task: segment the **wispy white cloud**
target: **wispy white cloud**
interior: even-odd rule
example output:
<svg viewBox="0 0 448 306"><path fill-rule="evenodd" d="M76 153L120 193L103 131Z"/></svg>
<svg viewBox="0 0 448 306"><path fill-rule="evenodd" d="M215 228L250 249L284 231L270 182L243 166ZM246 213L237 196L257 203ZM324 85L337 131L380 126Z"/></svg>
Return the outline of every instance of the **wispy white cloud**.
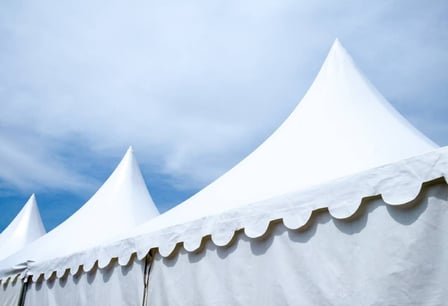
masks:
<svg viewBox="0 0 448 306"><path fill-rule="evenodd" d="M130 143L134 145L141 163L155 171L169 175L177 188L195 188L208 182L231 166L261 142L290 112L309 86L334 38L339 37L372 81L404 114L441 144L447 144L447 126L443 121L431 119L447 98L448 37L446 16L448 12L446 1L372 1L368 3L327 1L176 1L73 1L69 3L52 0L18 2L12 1L0 3L0 97L1 159L0 178L18 186L38 185L59 188L81 188L89 173L60 158L68 138L79 137L85 146L100 156L119 156ZM38 154L29 149L30 134L37 138L31 145L39 147ZM423 109L428 114L420 116Z"/></svg>
<svg viewBox="0 0 448 306"><path fill-rule="evenodd" d="M11 138L11 135L2 135L0 132L0 170L1 168L0 176L2 180L2 189L13 188L20 190L39 190L46 187L51 186L56 189L71 190L91 191L91 187L98 183L92 178L85 178L75 173L71 172L67 166L56 158L52 158L48 151L50 148L43 146L40 140L29 138L21 132L18 139ZM12 134L17 136L17 132Z"/></svg>

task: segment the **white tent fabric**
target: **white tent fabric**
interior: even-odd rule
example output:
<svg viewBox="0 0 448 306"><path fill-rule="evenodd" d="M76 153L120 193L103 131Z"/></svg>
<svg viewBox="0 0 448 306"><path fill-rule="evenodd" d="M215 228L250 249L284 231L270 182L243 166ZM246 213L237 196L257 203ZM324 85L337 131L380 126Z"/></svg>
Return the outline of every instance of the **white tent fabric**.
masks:
<svg viewBox="0 0 448 306"><path fill-rule="evenodd" d="M0 270L7 271L14 267L16 273L22 269L25 273L21 276L25 276L30 264L38 263L44 265L52 259L78 253L115 237L125 231L154 217L159 214L148 191L134 155L132 148L129 148L119 165L97 192L76 212L69 218L49 233L29 245L20 252L0 263ZM92 253L93 259L86 264L82 262L75 262L73 271L77 272L79 265L84 265L84 270L89 270L97 260ZM67 268L71 267L72 263L68 262L59 269L52 270L46 275L47 279L56 270L58 276L62 276Z"/></svg>
<svg viewBox="0 0 448 306"><path fill-rule="evenodd" d="M436 146L404 121L361 75L343 48L336 42L315 81L300 104L287 120L261 147L222 177L177 208L137 229L148 234L134 238L137 254L153 248L155 258L151 270L148 293L149 305L424 305L440 305L446 302L447 260L448 188L445 181L448 173L448 148L435 150ZM420 194L424 182L430 185ZM172 221L182 223L166 228Z"/></svg>
<svg viewBox="0 0 448 306"><path fill-rule="evenodd" d="M128 265L120 266L114 260L110 265L102 269L92 269L86 273L80 272L73 276L67 275L61 278L54 277L46 281L34 282L29 283L24 306L56 306L60 305L69 306L89 305L102 306L100 305L109 306L114 305L121 306L130 305L128 306L140 305L143 297L144 287L143 277L144 271L144 265L142 261L131 261Z"/></svg>
<svg viewBox="0 0 448 306"><path fill-rule="evenodd" d="M438 146L417 130L396 111L362 74L341 44L336 40L311 87L296 108L283 124L257 149L233 168L197 194L161 216L136 230L135 234L151 231L171 225L190 221L277 196L293 191L304 190L328 181L431 151Z"/></svg>
<svg viewBox="0 0 448 306"><path fill-rule="evenodd" d="M13 280L8 282L1 282L0 285L0 305L5 306L18 306L19 304L23 288L23 280L17 278Z"/></svg>
<svg viewBox="0 0 448 306"><path fill-rule="evenodd" d="M46 231L41 219L35 196L33 193L24 206L14 219L4 230L0 235L0 260L1 260L18 251L33 241L44 235Z"/></svg>
<svg viewBox="0 0 448 306"><path fill-rule="evenodd" d="M440 232L446 222L435 217L446 217L447 197L446 185L436 187L422 197L418 197L422 184L446 176L448 169L448 148L439 149L398 115L364 78L340 44L336 42L318 76L305 97L290 117L261 147L218 180L176 208L136 229L133 237L99 249L99 259L107 260L107 254L123 254L123 245L133 246L123 260L135 251L140 259L151 249L155 250L148 295L150 305L297 304L309 305L397 303L406 305L419 294L417 301L444 301L443 286L428 289L416 275L432 255L428 250L428 240L435 238L433 246L438 250L446 244ZM442 259L423 269L425 275L443 283L447 280L439 273L438 265L447 258ZM381 207L367 212L360 210L361 200L379 196L371 205ZM414 201L417 206L417 213L394 206ZM419 215L422 207L431 207L426 214ZM316 217L316 212L323 210L330 213ZM276 223L270 231L269 224Z"/></svg>
<svg viewBox="0 0 448 306"><path fill-rule="evenodd" d="M68 267L73 275L82 263L88 270L97 260L100 267L107 266L112 257L118 257L119 264L126 264L135 251L141 260L150 248L156 248L165 256L169 255L180 241L189 252L199 248L203 237L210 235L216 245L226 245L232 238L235 231L244 228L249 237L257 237L263 234L270 220L282 219L294 229L305 224L314 209L328 208L334 217L348 217L356 211L362 198L382 194L393 203L402 203L416 196L422 183L439 177L446 164L446 152L442 149L410 159L406 158L434 150L437 146L410 125L403 117L398 114L364 77L340 43L336 41L313 84L297 107L281 127L255 151L235 167L193 197L169 211L126 234L129 238L95 247L88 252L82 252L30 264L28 271L30 275L44 274L47 279L55 270L60 277ZM0 278L13 274L12 270L7 271L0 269ZM429 170L421 164L436 163ZM355 177L352 173L361 173Z"/></svg>
<svg viewBox="0 0 448 306"><path fill-rule="evenodd" d="M149 280L148 305L156 306L169 305L304 305L446 305L448 298L446 287L448 280L448 251L448 187L444 181L427 188L415 201L402 206L388 206L378 197L368 201L358 215L346 220L333 219L326 211L315 214L307 227L301 230L290 230L280 223L274 223L264 237L256 239L249 238L240 232L228 247L218 247L209 240L205 240L200 251L189 253L182 249L167 259L156 253Z"/></svg>
<svg viewBox="0 0 448 306"><path fill-rule="evenodd" d="M235 167L193 197L166 213L125 234L126 238L94 246L90 250L71 254L65 253L59 257L27 265L27 275L34 275L33 280L43 274L47 280L56 270L56 277L61 277L69 268L71 280L82 264L87 272L96 262L99 268L113 264L112 258L117 258L119 265L125 265L137 254L135 262L139 265L150 249L154 249L155 261L151 273L149 303L198 304L217 305L229 303L253 304L246 295L258 292L260 299L265 295L265 304L282 304L282 300L274 300L275 294L289 297L297 304L301 304L294 287L300 285L299 294L309 299L322 295L317 304L326 305L343 283L330 291L335 281L353 280L350 276L358 276L363 272L349 270L349 262L364 256L354 268L363 270L377 256L384 265L394 251L394 244L403 238L402 245L418 245L418 254L411 258L410 273L418 267L418 260L427 260L429 253L420 245L429 239L425 234L438 235L436 247L444 244L438 232L444 224L434 219L435 230L431 233L429 221L434 216L443 216L447 200L444 188L436 187L428 191L428 197L418 197L422 184L446 176L448 169L448 148L436 149L436 145L421 134L396 112L362 75L337 40L313 84L299 105L281 127L255 151ZM406 265L405 253L398 253L399 257L392 260L386 274L381 275L377 264L367 268L362 284L352 290L341 290L340 294L360 294L356 289L370 289L369 280L374 284L380 284L384 276L390 286L397 289L399 277L392 277L402 263ZM401 223L388 214L394 205L404 204L414 200L422 202L417 207L437 207L428 211L427 219L414 218L405 212ZM382 199L373 201L380 207L364 215L365 225L359 227L356 222L362 200L381 195ZM323 222L315 213L324 210L328 211L327 220L349 218L344 226L335 226L339 221ZM263 278L270 277L269 271L271 266L280 270L271 272L273 278L282 279L281 271L287 273L281 285L271 280L263 284ZM8 278L18 273L10 267L11 261L5 270L0 262L0 278ZM375 287L371 295L394 292ZM429 269L428 276L435 276L436 269ZM308 240L300 242L302 232ZM314 300L304 300L303 304L312 304ZM416 289L414 285L409 285L406 290ZM192 300L194 294L198 294L198 300ZM311 231L316 220L320 223ZM362 296L355 299L362 304ZM278 224L270 229L271 222ZM285 271L289 265L293 271ZM235 295L223 297L223 293ZM352 231L350 236L343 231ZM407 275L403 280L412 280ZM322 287L313 285L322 282Z"/></svg>
<svg viewBox="0 0 448 306"><path fill-rule="evenodd" d="M35 196L33 193L24 206L14 219L4 230L0 235L0 260L1 260L15 253L43 235L45 235L46 231L41 219ZM22 288L22 280L16 279L10 283L0 282L0 304L5 306L10 305L18 305L19 300Z"/></svg>
<svg viewBox="0 0 448 306"><path fill-rule="evenodd" d="M180 245L189 252L201 252L203 237L209 237L216 246L224 247L232 243L235 233L242 229L247 237L255 239L265 235L271 221L280 220L288 229L295 230L306 227L314 211L328 210L331 216L337 219L345 219L357 214L363 199L381 195L384 202L392 206L404 204L415 199L421 190L422 184L448 176L448 147L444 147L425 154L406 159L335 180L309 189L283 194L279 196L213 215L196 220L163 228L140 234L105 245L101 245L89 251L96 254L99 262L105 265L113 257L118 257L119 262L127 263L131 254L136 253L139 259L143 259L150 249L156 249L161 256L169 257ZM43 267L39 267L35 271L43 271ZM54 265L63 264L64 259Z"/></svg>
<svg viewBox="0 0 448 306"><path fill-rule="evenodd" d="M29 245L17 253L0 262L0 268L2 272L3 283L7 282L17 274L26 279L33 264L47 265L54 258L62 257L72 254L83 254L84 250L97 245L116 236L123 231L128 230L159 214L148 191L133 153L131 147L112 174L97 192L80 209L64 222L44 236ZM59 293L56 289L52 290L53 286L44 286L38 289L34 287L28 288L27 295L34 289L51 296L55 299L64 297L76 300L77 294L103 286L100 282L91 283L85 280L89 276L73 277L79 286L78 291L65 292L62 296L57 297ZM139 278L139 283L143 276L141 270L136 267L126 271L114 270L116 274L107 276L110 279ZM79 271L78 267L82 265L85 272L97 268L95 253L88 253L93 264L75 263L76 268L71 270L74 274ZM46 275L47 280L56 271L56 276L61 277L72 264L68 259L65 263ZM110 298L120 298L120 290L116 290L110 293ZM125 288L129 285L115 281L115 283Z"/></svg>

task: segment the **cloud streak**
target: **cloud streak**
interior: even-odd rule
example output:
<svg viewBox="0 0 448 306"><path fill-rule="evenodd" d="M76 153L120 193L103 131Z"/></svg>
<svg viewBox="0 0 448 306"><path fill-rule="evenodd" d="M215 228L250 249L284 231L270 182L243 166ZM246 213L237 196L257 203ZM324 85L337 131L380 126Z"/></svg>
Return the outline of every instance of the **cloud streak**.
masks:
<svg viewBox="0 0 448 306"><path fill-rule="evenodd" d="M9 188L13 188L21 190L33 189L38 190L45 187L51 186L56 189L90 191L91 185L97 183L91 178L87 179L79 175L70 172L64 164L56 160L48 159L47 154L48 148L40 149L41 144L39 140L33 139L25 139L24 134L19 136L20 142L15 139L11 139L9 135L0 135L0 155L1 157L0 162L1 176L4 181L2 185L3 189Z"/></svg>

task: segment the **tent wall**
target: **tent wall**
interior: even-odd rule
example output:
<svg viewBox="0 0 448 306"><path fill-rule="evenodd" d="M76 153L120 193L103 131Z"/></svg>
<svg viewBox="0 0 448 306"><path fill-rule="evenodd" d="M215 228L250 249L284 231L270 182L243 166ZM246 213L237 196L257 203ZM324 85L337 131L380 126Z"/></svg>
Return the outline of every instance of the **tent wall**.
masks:
<svg viewBox="0 0 448 306"><path fill-rule="evenodd" d="M119 266L115 260L106 268L102 269L95 268L88 272L77 273L75 276L67 275L62 278L52 278L46 281L36 282L29 284L25 299L25 306L38 306L45 305L50 306L61 305L68 306L91 305L106 306L115 305L119 306L126 305L142 305L144 282L144 261L133 260L126 266Z"/></svg>
<svg viewBox="0 0 448 306"><path fill-rule="evenodd" d="M389 206L379 198L367 200L355 216L345 220L335 220L325 211L316 213L306 228L299 230L289 230L279 222L272 224L268 233L261 239L249 239L240 231L228 247L217 247L209 240L205 240L201 249L193 253L188 253L182 247L170 257L164 258L157 253L151 268L148 293L149 305L390 305L444 305L448 299L448 248L448 186L444 183L438 183L425 188L418 198L411 203L399 206Z"/></svg>
<svg viewBox="0 0 448 306"><path fill-rule="evenodd" d="M23 284L22 280L18 279L17 279L13 281L3 282L0 285L0 305L5 306L17 306L19 305L20 297L22 293Z"/></svg>

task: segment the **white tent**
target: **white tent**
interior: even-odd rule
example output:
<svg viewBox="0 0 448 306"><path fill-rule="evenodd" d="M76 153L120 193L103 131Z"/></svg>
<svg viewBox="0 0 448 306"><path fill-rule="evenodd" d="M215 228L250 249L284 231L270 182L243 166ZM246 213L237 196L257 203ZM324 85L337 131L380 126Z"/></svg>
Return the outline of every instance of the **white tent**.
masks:
<svg viewBox="0 0 448 306"><path fill-rule="evenodd" d="M47 233L42 222L35 196L33 193L24 206L14 219L4 230L0 235L0 260L1 260L14 253L15 253L33 241Z"/></svg>
<svg viewBox="0 0 448 306"><path fill-rule="evenodd" d="M4 230L0 235L0 261L10 255L15 253L30 243L42 236L45 235L46 231L42 222L35 196L33 193L26 203L14 219ZM0 289L0 294L3 298L4 304L17 304L20 296L21 286L20 282L16 281L7 286L3 284Z"/></svg>
<svg viewBox="0 0 448 306"><path fill-rule="evenodd" d="M20 274L21 278L27 278L30 266L34 263L45 265L54 259L77 253L97 245L158 215L159 214L148 191L131 148L130 148L120 163L112 174L96 193L80 209L64 222L44 236L29 245L17 253L7 258L0 263L0 269L14 275ZM101 272L107 280L109 286L115 286L115 291L104 293L102 300L112 299L122 299L123 291L129 290L125 283L127 279L140 278L143 273L143 266L136 263L128 269L123 268L107 275L107 268ZM95 260L89 265L83 263L74 265L68 260L58 269L47 274L45 278L60 277L65 274L66 270L71 267L77 285L86 291L90 290L101 291L101 285L98 281L92 286L89 276L81 271L89 271L96 268ZM70 299L70 295L66 293L62 296L58 296L57 288L40 289L31 284L26 293L31 296L34 291L45 294L49 301L40 301L39 305L45 305L56 299ZM143 288L134 287L139 294ZM3 278L3 282L8 282L11 278ZM95 300L89 300L90 303L95 304ZM95 259L95 254L89 254Z"/></svg>
<svg viewBox="0 0 448 306"><path fill-rule="evenodd" d="M317 77L304 97L289 117L260 147L233 168L197 194L155 220L149 222L143 231L149 231L166 226L189 221L281 195L290 192L297 192L345 176L431 151L438 147L416 129L394 109L362 74L341 44L336 39Z"/></svg>
<svg viewBox="0 0 448 306"><path fill-rule="evenodd" d="M83 264L97 262L99 266L114 265L112 271L121 269L116 263L125 264L131 259L138 267L149 251L152 263L145 293L150 305L217 305L250 304L269 305L288 304L311 305L434 304L446 301L445 285L448 268L443 263L448 236L444 234L446 223L448 188L442 178L448 168L448 149L439 149L398 114L362 75L342 46L336 41L312 86L292 114L271 137L243 161L203 190L177 207L131 231L127 238L46 262L29 265L27 272L37 281L41 274L47 279L53 272L68 269L73 273ZM44 287L58 286L61 293L79 289L69 276L58 280L33 283L33 290L27 292L26 305L57 304L36 293ZM0 279L14 275L14 271L1 270ZM102 293L78 292L78 296L97 295ZM133 303L140 304L143 293ZM120 306L124 301L115 301Z"/></svg>
<svg viewBox="0 0 448 306"><path fill-rule="evenodd" d="M445 286L448 280L447 250L448 240L448 188L444 179L448 171L448 148L439 149L398 114L362 75L342 46L336 41L317 77L301 102L279 129L255 151L227 173L193 197L169 212L138 228L133 237L109 247L108 252L131 239L139 257L151 249L153 258L147 294L149 305L423 305L439 305L447 303L448 293Z"/></svg>
<svg viewBox="0 0 448 306"><path fill-rule="evenodd" d="M149 305L272 305L285 304L308 305L442 304L447 298L444 286L448 270L444 253L448 241L445 235L448 191L445 182L436 180L444 176L448 168L448 149L439 149L398 114L362 75L342 46L336 41L313 84L298 106L282 126L251 155L199 193L170 211L136 229L131 238L99 248L110 254L118 254L125 244L134 246L124 258L134 251L141 259L150 249L153 257L147 292ZM419 194L423 183L432 182ZM434 258L433 247L438 255Z"/></svg>

